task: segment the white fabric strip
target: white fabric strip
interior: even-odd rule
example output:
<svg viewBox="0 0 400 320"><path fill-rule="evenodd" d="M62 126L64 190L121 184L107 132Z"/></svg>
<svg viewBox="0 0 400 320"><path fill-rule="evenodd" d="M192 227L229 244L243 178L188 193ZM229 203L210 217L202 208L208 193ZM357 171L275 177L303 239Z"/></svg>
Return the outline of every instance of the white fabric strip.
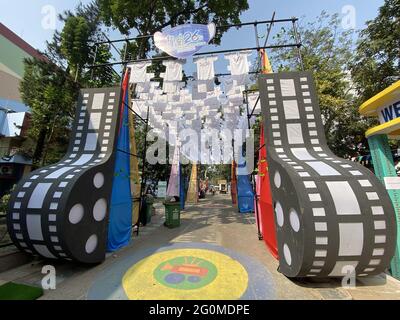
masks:
<svg viewBox="0 0 400 320"><path fill-rule="evenodd" d="M187 61L183 60L165 60L167 61L163 61L163 65L166 66L166 70L164 78L165 81L180 81L182 80L182 76L183 64Z"/></svg>
<svg viewBox="0 0 400 320"><path fill-rule="evenodd" d="M218 60L218 56L207 56L209 57L204 57L195 59L193 60L194 62L197 66L197 70L198 80L209 80L213 79L215 75L214 66L214 62Z"/></svg>
<svg viewBox="0 0 400 320"><path fill-rule="evenodd" d="M130 83L143 83L148 81L147 76L147 68L152 64L149 62L137 62L129 65L127 66L131 69L130 78Z"/></svg>
<svg viewBox="0 0 400 320"><path fill-rule="evenodd" d="M229 65L228 69L230 70L232 75L239 75L248 74L250 69L250 64L247 58L251 55L251 51L240 51L242 52L238 52L225 54L225 59L229 60L230 65Z"/></svg>

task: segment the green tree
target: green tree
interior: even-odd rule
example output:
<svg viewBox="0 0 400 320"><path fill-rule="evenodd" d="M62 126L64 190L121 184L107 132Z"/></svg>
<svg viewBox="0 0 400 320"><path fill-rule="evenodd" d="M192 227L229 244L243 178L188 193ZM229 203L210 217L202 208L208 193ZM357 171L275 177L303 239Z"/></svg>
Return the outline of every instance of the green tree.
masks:
<svg viewBox="0 0 400 320"><path fill-rule="evenodd" d="M86 69L80 80L83 85L91 87L101 87L108 86L119 85L120 81L120 76L113 68L113 67L109 65L91 69ZM96 61L95 64L101 65L106 64L112 59L112 54L108 45L106 44L99 44L95 50ZM95 60L90 59L90 64Z"/></svg>
<svg viewBox="0 0 400 320"><path fill-rule="evenodd" d="M204 23L213 22L217 25L224 25L232 23L240 23L240 14L249 8L247 0L183 0L179 1L167 0L163 1L151 0L144 0L133 3L129 0L99 0L100 10L103 20L107 26L113 26L118 29L121 33L127 35L131 33L131 28L141 35L150 35L167 27L187 23ZM152 49L148 38L143 38L138 41L132 53L134 57L144 58L146 52ZM223 33L228 29L222 28L218 28L214 43L219 44Z"/></svg>
<svg viewBox="0 0 400 320"><path fill-rule="evenodd" d="M31 107L32 117L32 122L29 134L32 139L36 142L36 146L32 156L35 164L44 165L58 160L64 155L68 142L69 127L74 113L79 86L66 72L54 64L45 61L32 58L25 60L25 72L20 86L23 102Z"/></svg>
<svg viewBox="0 0 400 320"><path fill-rule="evenodd" d="M374 19L367 22L367 27L361 31L351 68L353 79L361 102L365 101L400 79L400 0L385 0L384 5L380 7L378 16Z"/></svg>
<svg viewBox="0 0 400 320"><path fill-rule="evenodd" d="M309 70L313 73L323 121L329 146L336 155L344 157L355 154L357 147L360 143L365 144L364 132L371 124L371 120L363 118L358 113L357 97L354 93L354 87L349 70L349 63L353 54L352 32L341 30L341 22L337 14L332 15L322 12L316 20L305 25L300 25L298 29L302 42L301 53L305 70ZM275 71L301 70L297 48L292 49L280 49L274 50L271 58ZM274 37L279 44L293 43L295 38L292 30L282 29L280 33Z"/></svg>
<svg viewBox="0 0 400 320"><path fill-rule="evenodd" d="M67 11L59 17L65 24L61 33L56 32L52 42L49 46L50 51L65 61L67 65L66 71L72 74L82 85L109 86L118 81L111 66L107 66L88 70L87 66L93 63L95 57L96 59L96 64L103 64L109 62L112 56L109 46L104 44L96 46L93 44L104 39L98 1L95 0L87 5L79 4L75 12Z"/></svg>
<svg viewBox="0 0 400 320"><path fill-rule="evenodd" d="M106 26L112 26L119 30L122 34L127 35L131 34L132 28L138 35L151 35L169 26L173 27L180 24L189 23L198 23L205 24L213 21L218 26L234 23L240 23L240 14L249 8L247 0L200 0L166 1L148 0L138 1L134 4L129 0L99 0L100 11L103 20ZM144 58L148 52L155 49L149 38L144 37L125 45L122 52L125 52L125 46L129 46L126 49L128 59ZM148 165L146 171L149 179L167 179L170 171L170 165ZM143 150L143 128L138 125L137 132L142 138L136 139L138 154L142 154ZM150 70L155 73L156 77L166 69L160 62L154 62ZM213 41L214 44L219 44L223 34L227 29L225 28L218 28L217 33ZM166 55L162 52L156 55ZM185 170L191 167L185 165Z"/></svg>
<svg viewBox="0 0 400 320"><path fill-rule="evenodd" d="M88 61L90 58L90 46L88 42L90 38L91 34L90 26L86 19L82 16L69 16L66 21L64 28L61 34L61 51L64 55L68 61L72 72L78 75L83 67Z"/></svg>
<svg viewBox="0 0 400 320"><path fill-rule="evenodd" d="M98 87L111 85L120 81L113 72L112 67L106 67L92 70L87 67L93 60L95 54L97 63L107 63L111 58L111 53L108 45L99 45L95 53L93 43L94 41L103 40L97 0L87 5L79 4L74 13L68 10L58 17L66 24L61 32L56 31L51 42L48 42L45 54L49 61L30 59L25 60L25 74L20 87L21 94L25 104L31 107L33 117L30 130L30 138L36 146L31 151L27 145L23 150L32 154L35 165L44 165L50 163L57 162L65 153L68 145L71 122L74 116L75 106L79 87L94 86ZM77 82L73 79L77 76Z"/></svg>

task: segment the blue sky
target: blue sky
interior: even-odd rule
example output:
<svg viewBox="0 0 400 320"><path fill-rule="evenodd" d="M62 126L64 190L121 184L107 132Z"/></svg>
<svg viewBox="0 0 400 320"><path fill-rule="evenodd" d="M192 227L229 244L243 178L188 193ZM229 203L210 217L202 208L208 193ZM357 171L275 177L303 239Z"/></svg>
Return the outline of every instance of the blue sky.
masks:
<svg viewBox="0 0 400 320"><path fill-rule="evenodd" d="M242 14L241 18L243 22L267 20L272 16L273 11L276 11L276 18L285 18L295 16L303 18L303 22L312 21L323 9L329 13L337 13L341 14L344 6L350 5L354 7L356 20L355 21L356 29L362 29L365 25L365 21L372 19L377 15L378 8L384 3L384 0L303 0L249 0L250 9ZM0 16L0 21L20 36L34 47L43 50L45 47L45 41L51 39L54 30L42 28L42 22L44 15L42 9L49 5L54 7L58 14L67 9L73 9L80 1L66 0L0 0L1 7ZM255 39L253 27L247 27L240 30L232 29L223 36L221 49L251 47L255 46ZM110 38L118 38L118 32L113 31L110 35ZM265 31L265 27L260 26L260 35ZM58 29L62 28L62 24L58 21L56 25ZM90 2L90 0L81 1L86 3Z"/></svg>
<svg viewBox="0 0 400 320"><path fill-rule="evenodd" d="M342 8L347 5L353 5L356 10L356 26L362 29L366 20L374 18L376 16L378 8L383 4L384 0L302 0L249 0L250 9L242 14L242 21L266 20L270 18L275 9L277 18L283 18L295 16L300 17L305 16L305 20L313 20L323 9L330 13L341 13ZM66 9L73 9L80 1L66 0L0 0L1 7L0 16L0 21L36 48L43 49L45 40L51 39L52 30L46 30L42 28L41 23L43 16L41 12L42 8L47 5L53 5L58 14ZM223 45L231 46L238 45L237 36L234 31L226 34L223 40ZM246 28L247 37L240 37L241 42L247 43L247 40L254 40L253 30ZM61 24L57 21L57 27L62 28ZM90 0L81 1L86 3L90 2Z"/></svg>

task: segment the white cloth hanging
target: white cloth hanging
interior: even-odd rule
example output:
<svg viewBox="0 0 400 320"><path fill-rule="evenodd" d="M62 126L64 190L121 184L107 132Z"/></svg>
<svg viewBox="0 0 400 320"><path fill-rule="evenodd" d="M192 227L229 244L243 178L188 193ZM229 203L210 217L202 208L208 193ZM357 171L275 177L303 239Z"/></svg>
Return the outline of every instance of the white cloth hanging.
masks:
<svg viewBox="0 0 400 320"><path fill-rule="evenodd" d="M164 77L164 81L181 81L182 79L183 64L187 61L183 60L167 60L162 62L163 65L166 66L165 76Z"/></svg>
<svg viewBox="0 0 400 320"><path fill-rule="evenodd" d="M175 93L169 93L168 92L167 97L168 102L179 102L180 100L180 95Z"/></svg>
<svg viewBox="0 0 400 320"><path fill-rule="evenodd" d="M204 104L205 106L214 107L218 107L220 105L218 97L216 96L214 92L212 93L208 93L206 99L204 100Z"/></svg>
<svg viewBox="0 0 400 320"><path fill-rule="evenodd" d="M254 113L258 114L261 110L261 105L260 101L258 101L259 96L259 94L257 93L250 93L249 95L248 93L247 99L249 107L249 111L251 112L254 108ZM257 102L257 105L256 104Z"/></svg>
<svg viewBox="0 0 400 320"><path fill-rule="evenodd" d="M200 101L206 98L207 97L207 93L205 92L200 92L199 93L197 84L193 84L192 89L192 100L195 101Z"/></svg>
<svg viewBox="0 0 400 320"><path fill-rule="evenodd" d="M222 82L224 86L224 91L227 96L234 95L241 93L241 89L243 88L239 85L237 83L231 76L227 76L227 77L222 78Z"/></svg>
<svg viewBox="0 0 400 320"><path fill-rule="evenodd" d="M163 84L163 92L166 93L179 94L180 89L186 84L184 82L176 81L164 81Z"/></svg>
<svg viewBox="0 0 400 320"><path fill-rule="evenodd" d="M155 90L159 89L160 85L160 82L156 81L154 81L150 83L150 92L152 92L152 94Z"/></svg>
<svg viewBox="0 0 400 320"><path fill-rule="evenodd" d="M153 78L154 78L154 73L146 73L146 82L140 82L136 84L136 93L147 93L151 92L152 87L152 82L149 81Z"/></svg>
<svg viewBox="0 0 400 320"><path fill-rule="evenodd" d="M167 97L166 95L155 95L153 100L153 104L154 108L159 109L157 110L162 110L166 108L168 102Z"/></svg>
<svg viewBox="0 0 400 320"><path fill-rule="evenodd" d="M151 88L150 86L150 82L144 82L140 83L137 83L136 88L136 92L140 94L141 93L149 93Z"/></svg>
<svg viewBox="0 0 400 320"><path fill-rule="evenodd" d="M152 128L156 128L160 135L165 137L173 146L176 142L177 136L183 129L190 129L198 133L216 131L219 139L224 129L247 128L247 117L242 117L243 93L249 77L248 73L242 73L249 69L248 52L242 56L245 67L234 72L228 77L221 77L221 87L214 83L216 57L199 58L194 60L197 67L194 77L195 81L189 81L187 85L181 82L182 74L182 63L175 68L177 61L166 61L166 72L160 76L164 79L162 89L159 82L149 81L152 74L146 73L146 82L138 82L136 93L141 100L134 102L139 105L134 108L142 117L146 117L149 106L149 124ZM203 152L204 161L212 163L220 161L220 148L213 146L213 150L206 148ZM199 161L201 156L200 148L195 147L196 153L187 157L192 161ZM250 110L254 105L256 97L250 94L248 100ZM254 123L253 117L250 123ZM235 62L240 65L239 61Z"/></svg>
<svg viewBox="0 0 400 320"><path fill-rule="evenodd" d="M224 98L225 96L225 94L223 92L221 88L221 86L215 86L214 89L214 94L220 99Z"/></svg>
<svg viewBox="0 0 400 320"><path fill-rule="evenodd" d="M163 83L163 92L168 94L169 93L174 94L172 93L176 93L178 89L177 82L173 82L165 81Z"/></svg>
<svg viewBox="0 0 400 320"><path fill-rule="evenodd" d="M229 53L225 54L225 59L229 60L230 65L229 63L228 69L231 73L231 75L239 75L248 74L250 70L250 64L248 58L251 54L251 51L239 51L241 52Z"/></svg>
<svg viewBox="0 0 400 320"><path fill-rule="evenodd" d="M189 90L185 89L186 90L181 90L179 96L180 94L180 99L179 101L184 104L190 105L191 107L192 101L192 96L189 92Z"/></svg>
<svg viewBox="0 0 400 320"><path fill-rule="evenodd" d="M214 91L214 81L212 80L197 80L199 81L194 81L194 85L196 85L198 94L199 93L203 93L212 92Z"/></svg>
<svg viewBox="0 0 400 320"><path fill-rule="evenodd" d="M188 120L194 120L196 117L196 115L191 113L186 113L185 115L185 119Z"/></svg>
<svg viewBox="0 0 400 320"><path fill-rule="evenodd" d="M232 116L236 115L240 113L240 109L239 106L226 105L228 106L224 106L223 110L224 114L228 115L229 116L233 115Z"/></svg>
<svg viewBox="0 0 400 320"><path fill-rule="evenodd" d="M218 60L218 56L209 56L207 57L196 58L192 61L197 65L197 79L200 80L211 80L213 79L215 75L214 66L214 62Z"/></svg>
<svg viewBox="0 0 400 320"><path fill-rule="evenodd" d="M233 96L228 96L228 99L231 105L238 106L243 104L243 96L240 92L240 94L232 95Z"/></svg>
<svg viewBox="0 0 400 320"><path fill-rule="evenodd" d="M171 120L175 119L175 113L169 112L163 112L162 117L165 120Z"/></svg>
<svg viewBox="0 0 400 320"><path fill-rule="evenodd" d="M142 114L147 113L147 109L148 101L133 99L132 102L132 108L135 112L141 116Z"/></svg>
<svg viewBox="0 0 400 320"><path fill-rule="evenodd" d="M151 64L150 62L146 61L144 62L136 62L129 65L127 66L131 69L130 76L130 83L141 83L146 82L148 81L147 74L147 69Z"/></svg>
<svg viewBox="0 0 400 320"><path fill-rule="evenodd" d="M232 78L235 82L237 86L243 86L247 85L251 83L250 79L249 74L243 74L239 75L232 75Z"/></svg>

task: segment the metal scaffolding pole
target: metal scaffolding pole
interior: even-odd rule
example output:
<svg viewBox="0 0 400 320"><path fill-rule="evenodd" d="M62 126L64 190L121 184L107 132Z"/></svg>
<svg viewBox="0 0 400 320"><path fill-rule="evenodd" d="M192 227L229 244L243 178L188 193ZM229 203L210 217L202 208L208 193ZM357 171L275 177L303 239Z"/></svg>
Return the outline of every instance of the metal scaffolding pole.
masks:
<svg viewBox="0 0 400 320"><path fill-rule="evenodd" d="M256 34L256 47L239 48L224 50L216 50L198 53L197 53L192 56L197 56L226 53L237 52L247 50L257 50L258 52L262 49L297 48L300 50L301 44L299 41L296 25L298 18L294 17L286 19L275 19L275 12L274 12L271 20L256 21L243 23L216 26L217 29L221 29L240 28L246 26L253 26ZM273 25L279 23L288 23L291 22L294 29L296 43L283 45L273 45L267 46L268 39ZM101 67L119 65L127 63L150 61L159 61L171 59L177 59L168 55L149 58L133 59L126 60L126 46L125 48L124 61L113 62L100 64L93 63L89 68L97 68ZM113 44L125 41L128 45L130 41L134 41L142 39L148 39L153 38L153 35L140 35L135 37L111 40L106 37L106 41L93 42L94 47L103 44L108 44L113 46L118 52L119 50ZM258 32L258 25L263 25L268 24L268 29L264 46L260 46Z"/></svg>
<svg viewBox="0 0 400 320"><path fill-rule="evenodd" d="M302 71L304 71L304 63L302 57L301 50L301 46L300 37L298 32L296 22L298 21L293 20L292 23L293 30L295 38L296 43L300 44L297 47L297 51L299 63Z"/></svg>
<svg viewBox="0 0 400 320"><path fill-rule="evenodd" d="M223 50L215 50L197 53L192 56L200 56L229 53L244 51L257 51L258 55L258 62L259 66L256 71L249 73L254 74L258 74L262 71L261 50L262 49L297 48L300 66L304 71L304 66L301 54L301 44L297 29L296 22L299 20L295 17L287 19L275 19L275 11L271 20L267 20L217 26L216 29L227 29L235 27L240 28L246 26L253 26L255 37L256 47L239 48ZM91 69L91 78L93 78L95 68L99 68L119 65L123 65L123 76L129 63L151 61L162 61L176 58L166 55L147 58L127 59L127 52L130 41L136 41L142 39L151 39L154 35L140 35L135 37L111 40L105 35L106 41L94 42L95 52L93 62L88 68ZM273 25L279 23L290 23L291 21L295 37L295 43L280 45L267 45ZM140 202L139 213L143 208L143 203L145 195L145 188L147 183L146 166L147 135L149 128L149 118L150 108L147 104L147 109L146 120L134 111L132 107L125 104L128 109L135 114L135 121L142 121L145 125L144 135L145 133L144 147L142 157L142 176L140 188ZM112 47L121 54L121 51L113 44L122 42L126 43L124 50L122 61L96 64L98 52L98 45L107 44ZM252 129L250 121L259 102L259 96L253 108L250 113L249 106L248 93L253 92L258 90L247 90L247 87L244 93L246 97L246 108L248 124L248 129ZM256 204L255 210L257 222L259 239L263 239L259 229L258 200L256 190L254 171L251 175ZM260 45L259 38L258 25L268 24L265 42L263 46ZM234 141L232 141L233 147L233 160L235 160L235 150ZM222 76L229 76L229 73L216 74L217 77ZM139 234L140 222L140 218L137 224L137 234ZM139 157L138 155L130 154L130 156Z"/></svg>

